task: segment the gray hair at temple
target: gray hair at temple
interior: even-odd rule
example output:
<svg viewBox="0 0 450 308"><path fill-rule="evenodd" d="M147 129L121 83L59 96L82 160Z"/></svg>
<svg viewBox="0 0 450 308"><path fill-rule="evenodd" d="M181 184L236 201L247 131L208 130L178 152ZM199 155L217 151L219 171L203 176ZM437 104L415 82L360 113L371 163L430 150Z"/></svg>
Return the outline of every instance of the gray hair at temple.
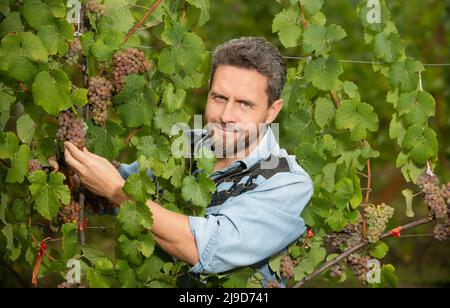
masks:
<svg viewBox="0 0 450 308"><path fill-rule="evenodd" d="M211 74L209 82L209 88L211 88L215 71L219 65L229 65L237 67L256 70L261 74L269 78L266 91L269 99L268 103L270 107L273 102L277 100L281 97L281 93L286 80L286 64L279 50L272 44L263 38L259 37L242 37L230 40L216 47L213 53Z"/></svg>

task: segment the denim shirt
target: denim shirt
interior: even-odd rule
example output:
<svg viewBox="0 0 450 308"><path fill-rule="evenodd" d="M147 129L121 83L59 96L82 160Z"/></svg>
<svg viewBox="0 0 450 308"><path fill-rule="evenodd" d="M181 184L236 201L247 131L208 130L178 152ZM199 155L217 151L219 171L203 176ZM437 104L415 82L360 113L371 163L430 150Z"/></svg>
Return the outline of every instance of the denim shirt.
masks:
<svg viewBox="0 0 450 308"><path fill-rule="evenodd" d="M197 246L199 258L199 262L189 269L189 273L221 273L239 267L253 265L264 277L262 282L263 286L270 280L276 279L276 275L270 270L267 261L269 257L286 249L288 245L299 238L307 230L301 214L313 194L313 185L309 176L296 161L295 156L289 155L285 150L280 148L272 131L269 127L264 136L256 148L245 158L236 160L226 168L213 173L209 176L214 179L223 173L236 168L243 162L246 169L272 156L286 158L289 165L289 171L277 173L268 179L260 175L253 181L257 186L256 188L226 200L223 204L207 207L205 217L189 216L189 224ZM125 179L130 173L137 172L138 166L135 162L129 165L121 163L120 172ZM218 192L231 188L232 182L221 182L216 188ZM203 138L195 145L196 149L206 145ZM245 176L239 183L245 183L249 176ZM148 175L152 176L151 170L147 170Z"/></svg>

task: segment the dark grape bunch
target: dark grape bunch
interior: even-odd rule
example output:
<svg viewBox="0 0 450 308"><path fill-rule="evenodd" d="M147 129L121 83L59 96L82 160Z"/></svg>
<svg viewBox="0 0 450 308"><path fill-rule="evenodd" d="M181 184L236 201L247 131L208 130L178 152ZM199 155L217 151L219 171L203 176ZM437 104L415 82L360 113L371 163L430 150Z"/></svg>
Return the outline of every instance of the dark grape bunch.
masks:
<svg viewBox="0 0 450 308"><path fill-rule="evenodd" d="M280 266L280 272L283 278L290 279L292 278L294 274L294 270L295 266L297 266L299 262L296 260L294 260L288 255L281 257Z"/></svg>
<svg viewBox="0 0 450 308"><path fill-rule="evenodd" d="M58 115L58 120L59 128L56 136L59 140L64 141L70 141L81 150L85 146L86 136L86 125L83 119L77 117L70 111L63 111Z"/></svg>
<svg viewBox="0 0 450 308"><path fill-rule="evenodd" d="M369 269L368 266L368 262L370 259L370 257L366 255L367 256L361 256L356 253L354 253L349 255L347 259L347 263L354 274L357 278L359 280L363 282L367 282L367 273Z"/></svg>
<svg viewBox="0 0 450 308"><path fill-rule="evenodd" d="M59 213L59 217L62 223L73 223L78 225L79 221L79 216L81 209L81 207L79 203L73 200L68 204L61 208Z"/></svg>
<svg viewBox="0 0 450 308"><path fill-rule="evenodd" d="M107 116L107 112L108 108L111 104L111 100L113 87L112 83L104 77L94 76L89 79L88 95L90 107L90 115L93 120L96 124L101 126L105 123Z"/></svg>
<svg viewBox="0 0 450 308"><path fill-rule="evenodd" d="M435 218L446 218L448 210L447 207L446 198L448 203L450 203L450 182L445 185L439 186L439 180L436 175L424 173L418 178L417 182L419 186L424 194L424 201L428 206L430 210L430 215L434 215Z"/></svg>
<svg viewBox="0 0 450 308"><path fill-rule="evenodd" d="M96 18L98 18L102 16L107 16L108 14L108 8L100 3L99 0L87 0L84 6L85 9L87 14L91 14L92 15Z"/></svg>
<svg viewBox="0 0 450 308"><path fill-rule="evenodd" d="M333 233L327 237L329 242L330 242L332 247L340 251L344 251L363 242L362 229L362 219L363 218L359 217L357 223L353 224L348 224L344 229L339 232Z"/></svg>
<svg viewBox="0 0 450 308"><path fill-rule="evenodd" d="M369 243L374 243L378 241L381 235L385 229L388 221L392 217L394 213L394 209L386 204L382 203L383 204L377 205L369 204L364 207L364 211L367 224L367 239Z"/></svg>
<svg viewBox="0 0 450 308"><path fill-rule="evenodd" d="M150 64L145 57L144 53L138 49L132 48L127 48L127 49L116 52L113 57L113 78L114 86L116 93L119 93L125 84L125 78L127 75L134 74L142 73L146 71L150 68Z"/></svg>
<svg viewBox="0 0 450 308"><path fill-rule="evenodd" d="M28 167L29 173L32 173L38 170L42 170L42 167L40 163L37 159L33 159L28 161Z"/></svg>
<svg viewBox="0 0 450 308"><path fill-rule="evenodd" d="M71 43L70 42L69 49L66 56L66 62L71 65L78 63L78 61L80 57L82 48L81 43L79 38L75 38Z"/></svg>
<svg viewBox="0 0 450 308"><path fill-rule="evenodd" d="M439 223L435 225L434 230L434 236L437 240L442 241L447 240L445 239L450 238L450 219L448 218L447 218L444 223Z"/></svg>

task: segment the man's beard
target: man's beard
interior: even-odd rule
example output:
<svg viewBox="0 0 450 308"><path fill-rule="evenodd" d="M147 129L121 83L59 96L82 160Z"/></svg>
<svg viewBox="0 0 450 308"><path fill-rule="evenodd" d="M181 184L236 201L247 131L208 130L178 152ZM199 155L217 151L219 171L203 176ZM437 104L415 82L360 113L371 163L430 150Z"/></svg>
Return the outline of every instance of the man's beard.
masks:
<svg viewBox="0 0 450 308"><path fill-rule="evenodd" d="M263 130L258 124L256 129L253 125L250 129L248 129L228 124L228 125L217 123L208 123L206 128L211 139L211 149L217 158L243 158L250 154L248 150L250 146L254 144L265 132L265 126ZM226 127L228 131L225 133L220 129Z"/></svg>

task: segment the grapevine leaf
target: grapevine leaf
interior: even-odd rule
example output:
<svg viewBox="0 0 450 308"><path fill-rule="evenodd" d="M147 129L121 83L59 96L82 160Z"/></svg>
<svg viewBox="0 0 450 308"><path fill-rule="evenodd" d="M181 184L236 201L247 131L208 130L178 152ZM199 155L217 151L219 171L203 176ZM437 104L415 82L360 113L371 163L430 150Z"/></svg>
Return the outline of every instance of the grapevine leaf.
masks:
<svg viewBox="0 0 450 308"><path fill-rule="evenodd" d="M169 159L170 155L170 147L169 143L166 138L162 136L158 136L155 141L152 136L145 136L141 138L137 147L138 152L137 153L139 156L142 155L148 158L165 162Z"/></svg>
<svg viewBox="0 0 450 308"><path fill-rule="evenodd" d="M332 24L326 27L322 25L318 24L311 24L305 31L303 37L303 48L306 53L310 53L314 52L316 56L319 56L330 51L332 43L336 42L342 39L347 35L344 29L337 25Z"/></svg>
<svg viewBox="0 0 450 308"><path fill-rule="evenodd" d="M284 9L274 17L272 25L272 33L278 33L279 38L284 47L288 48L291 47L295 47L299 45L302 33L302 28L300 22L300 18L297 10L293 8Z"/></svg>
<svg viewBox="0 0 450 308"><path fill-rule="evenodd" d="M381 241L379 241L369 250L369 254L375 258L380 259L384 257L388 251L389 249L388 245Z"/></svg>
<svg viewBox="0 0 450 308"><path fill-rule="evenodd" d="M123 189L125 193L134 197L137 201L144 202L150 198L150 195L155 194L155 185L151 179L145 174L131 174L127 179Z"/></svg>
<svg viewBox="0 0 450 308"><path fill-rule="evenodd" d="M143 228L150 229L152 224L152 218L150 210L145 203L139 202L125 201L121 206L119 211L118 220L122 223L123 229L136 238L142 229Z"/></svg>
<svg viewBox="0 0 450 308"><path fill-rule="evenodd" d="M355 99L352 100L348 100L343 102L342 106L337 110L336 115L336 128L341 129L349 129L351 133L349 138L353 141L359 141L367 137L367 131L375 132L378 128L378 115L374 112L373 107L368 104Z"/></svg>
<svg viewBox="0 0 450 308"><path fill-rule="evenodd" d="M322 168L326 165L326 160L323 154L319 152L314 144L310 143L301 143L295 150L295 154L302 166L312 176L321 172Z"/></svg>
<svg viewBox="0 0 450 308"><path fill-rule="evenodd" d="M22 10L22 14L25 20L32 28L37 29L41 27L52 23L53 19L52 13L50 9L46 3L44 3L48 1L34 0L24 0Z"/></svg>
<svg viewBox="0 0 450 308"><path fill-rule="evenodd" d="M15 96L13 96L13 95L0 90L0 131L3 131L10 116L10 112L12 104L15 102Z"/></svg>
<svg viewBox="0 0 450 308"><path fill-rule="evenodd" d="M423 124L427 123L428 118L435 114L435 102L433 96L426 92L417 90L416 91L407 93L402 93L399 98L398 105L398 114L403 117L408 125L419 124Z"/></svg>
<svg viewBox="0 0 450 308"><path fill-rule="evenodd" d="M48 176L43 170L38 170L29 175L28 179L31 184L29 188L34 199L36 209L45 219L52 220L57 214L61 204L69 204L70 200L70 192L68 187L64 183L65 177L62 173L56 172L51 172Z"/></svg>
<svg viewBox="0 0 450 308"><path fill-rule="evenodd" d="M30 59L34 61L38 61L47 62L48 60L48 52L40 38L34 34L30 32L25 32L22 34L22 38L23 46L25 50L27 55Z"/></svg>
<svg viewBox="0 0 450 308"><path fill-rule="evenodd" d="M110 288L111 286L110 282L107 277L102 274L98 271L94 269L90 268L87 272L87 278L89 283L89 287L92 288Z"/></svg>
<svg viewBox="0 0 450 308"><path fill-rule="evenodd" d="M43 107L46 112L52 115L57 116L59 112L67 109L71 107L70 92L70 81L67 75L63 70L53 70L51 74L49 72L45 71L40 72L36 77L32 87L32 92L35 103L40 106Z"/></svg>
<svg viewBox="0 0 450 308"><path fill-rule="evenodd" d="M61 229L62 233L62 237L63 257L66 260L70 258L75 255L77 247L77 225L72 223L67 223L62 225Z"/></svg>
<svg viewBox="0 0 450 308"><path fill-rule="evenodd" d="M77 88L73 90L71 96L71 100L73 105L77 105L81 107L85 106L88 102L87 95L87 91L89 90L82 88Z"/></svg>
<svg viewBox="0 0 450 308"><path fill-rule="evenodd" d="M18 12L10 12L0 24L0 36L4 36L5 34L13 32L18 33L23 32L24 28L20 17L20 13Z"/></svg>
<svg viewBox="0 0 450 308"><path fill-rule="evenodd" d="M304 7L309 14L314 15L321 10L322 7L324 3L324 0L299 0L302 6L304 6Z"/></svg>
<svg viewBox="0 0 450 308"><path fill-rule="evenodd" d="M28 162L30 154L30 148L26 145L21 145L18 150L14 155L11 160L11 167L8 171L7 177L6 178L6 182L11 183L17 182L18 183L23 183L24 178L28 171Z"/></svg>
<svg viewBox="0 0 450 308"><path fill-rule="evenodd" d="M420 165L425 164L428 159L434 157L436 154L437 156L438 146L435 132L429 127L424 127L420 125L413 125L407 129L403 142L403 146L406 150L410 150L409 155L412 160L416 163Z"/></svg>
<svg viewBox="0 0 450 308"><path fill-rule="evenodd" d="M398 33L388 33L385 31L378 33L375 37L374 44L374 48L375 54L378 58L388 63L393 63L399 58L402 53L403 49L403 43Z"/></svg>
<svg viewBox="0 0 450 308"><path fill-rule="evenodd" d="M127 288L133 288L137 287L137 284L136 275L134 271L129 265L126 261L120 260L115 264L115 269L117 273L117 276L118 280L122 287Z"/></svg>
<svg viewBox="0 0 450 308"><path fill-rule="evenodd" d="M338 80L339 77L343 72L342 66L334 56L329 56L327 59L323 58L319 58L308 63L305 68L305 80L312 83L312 85L319 89L324 91L328 91L332 89Z"/></svg>
<svg viewBox="0 0 450 308"><path fill-rule="evenodd" d="M330 99L323 97L319 97L315 102L315 106L316 106L314 114L314 118L317 124L322 128L326 126L334 117L335 113L335 108L333 103Z"/></svg>
<svg viewBox="0 0 450 308"><path fill-rule="evenodd" d="M21 253L22 247L21 242L16 238L15 237L13 233L13 228L11 224L7 224L3 227L2 232L6 239L6 247L10 252L11 253L10 257L9 257L11 261L14 261L18 259Z"/></svg>
<svg viewBox="0 0 450 308"><path fill-rule="evenodd" d="M413 193L410 189L405 189L401 191L403 192L402 193L405 198L406 206L406 216L411 218L415 215L412 209Z"/></svg>
<svg viewBox="0 0 450 308"><path fill-rule="evenodd" d="M209 19L209 9L210 5L209 0L187 0L187 2L193 6L198 8L201 10L200 15L197 26L200 27L204 25Z"/></svg>
<svg viewBox="0 0 450 308"><path fill-rule="evenodd" d="M36 128L36 125L32 119L28 114L24 114L18 118L16 126L17 126L17 130L18 136L23 143L25 143L30 144Z"/></svg>
<svg viewBox="0 0 450 308"><path fill-rule="evenodd" d="M243 268L235 271L229 275L228 275L226 280L223 282L222 286L225 288L245 288L248 282L249 278L253 275L254 271L250 268L246 267L248 268Z"/></svg>
<svg viewBox="0 0 450 308"><path fill-rule="evenodd" d="M198 174L198 182L194 176L188 176L183 179L182 195L185 201L191 201L195 205L203 207L207 207L210 202L211 198L211 193L215 191L216 188L214 182L203 173Z"/></svg>
<svg viewBox="0 0 450 308"><path fill-rule="evenodd" d="M123 140L118 136L122 134L124 130L121 126L111 121L107 121L104 127L95 126L92 122L88 122L89 129L88 130L88 148L98 155L104 157L109 160L115 159L119 152L125 145Z"/></svg>
<svg viewBox="0 0 450 308"><path fill-rule="evenodd" d="M395 62L392 66L392 70L390 74L390 80L391 84L395 87L399 86L402 91L408 91L406 92L414 91L418 87L419 79L419 73L424 71L424 67L420 62L415 60L411 58L407 58L407 59L403 61Z"/></svg>
<svg viewBox="0 0 450 308"><path fill-rule="evenodd" d="M137 242L138 240L138 248L141 253L146 257L150 257L153 253L155 245L155 243L151 235L152 234L142 234L138 237Z"/></svg>

